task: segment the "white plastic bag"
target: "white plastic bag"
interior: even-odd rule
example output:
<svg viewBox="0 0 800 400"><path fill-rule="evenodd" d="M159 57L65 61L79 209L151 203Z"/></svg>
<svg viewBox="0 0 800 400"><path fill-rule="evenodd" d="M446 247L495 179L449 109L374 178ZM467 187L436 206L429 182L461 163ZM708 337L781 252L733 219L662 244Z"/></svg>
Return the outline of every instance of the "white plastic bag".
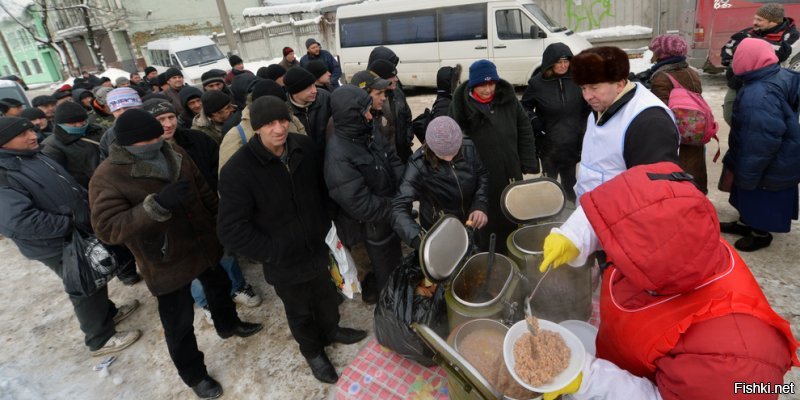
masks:
<svg viewBox="0 0 800 400"><path fill-rule="evenodd" d="M325 240L330 250L332 257L330 265L330 270L332 278L339 289L348 298L353 299L355 293L361 293L360 283L357 276L357 272L355 263L350 253L338 237L335 225L333 223L331 228L327 234Z"/></svg>

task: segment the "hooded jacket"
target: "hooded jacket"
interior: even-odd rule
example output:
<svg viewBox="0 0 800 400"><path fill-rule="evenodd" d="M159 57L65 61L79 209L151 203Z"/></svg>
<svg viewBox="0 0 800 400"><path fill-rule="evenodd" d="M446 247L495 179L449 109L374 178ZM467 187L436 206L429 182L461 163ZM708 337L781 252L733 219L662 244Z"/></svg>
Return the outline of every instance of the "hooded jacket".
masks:
<svg viewBox="0 0 800 400"><path fill-rule="evenodd" d="M486 213L488 209L488 174L481 161L477 151L471 140L465 138L460 151L451 162L440 160L436 169L425 160L427 148L418 148L409 160L397 193L392 201L393 210L392 223L395 231L406 243L411 244L414 238L419 236L421 228L429 229L442 214L454 215L464 223L473 211L479 210ZM412 204L415 200L420 202L420 225L415 221L411 214Z"/></svg>
<svg viewBox="0 0 800 400"><path fill-rule="evenodd" d="M189 100L194 97L201 98L203 93L200 89L192 86L188 86L181 90L179 94L180 98L180 102L183 107L184 112L178 114L180 126L187 129L191 128L194 116L188 105Z"/></svg>
<svg viewBox="0 0 800 400"><path fill-rule="evenodd" d="M412 144L414 136L412 126L412 113L403 91L401 82L397 81L395 89L386 91L387 97L384 104L389 104L388 110L392 113L386 116L389 121L388 124L394 127L394 143L391 144L402 162L405 164L412 153ZM395 65L399 64L399 59L395 53L390 49L384 46L380 46L373 49L369 57L368 65L371 65L375 60L384 59L391 62ZM384 112L388 108L384 105Z"/></svg>
<svg viewBox="0 0 800 400"><path fill-rule="evenodd" d="M371 123L367 123L364 113L372 100L364 90L351 85L344 85L334 92L331 99L331 106L335 129L325 149L325 164L324 174L330 197L341 209L340 215L346 219L342 240L348 245L356 244L362 230L361 222L367 222L390 225L391 221L391 200L395 193L403 173L404 166L380 133L376 134Z"/></svg>
<svg viewBox="0 0 800 400"><path fill-rule="evenodd" d="M218 236L224 245L237 253L262 262L264 277L271 285L290 285L309 281L328 274L328 249L324 239L331 226L330 218L327 213L327 197L321 170L322 166L315 154L315 144L306 136L289 133L286 143L287 164L264 147L259 136L255 136L236 152L222 169L220 180L220 210L218 220Z"/></svg>
<svg viewBox="0 0 800 400"><path fill-rule="evenodd" d="M217 265L222 255L222 249L216 237L216 217L218 202L217 194L210 189L205 179L186 152L165 142L161 150L167 160L170 171L168 175L138 160L122 147L115 144L111 145L109 157L98 167L89 187L89 200L92 218L92 225L98 238L109 244L124 244L134 255L138 266L149 290L156 296L173 292L187 285L208 268ZM187 199L173 210L164 209L154 198L167 185L178 180L189 180L190 193Z"/></svg>
<svg viewBox="0 0 800 400"><path fill-rule="evenodd" d="M544 50L542 68L530 80L522 98L521 103L526 110L534 114L540 123L544 133L536 142L536 148L541 158L550 160L560 166L574 165L580 161L581 146L586 127L586 123L590 108L584 100L580 89L570 78L569 72L560 76L553 74L546 77L544 76L563 56L571 60L572 54L568 46L562 43L553 43Z"/></svg>
<svg viewBox="0 0 800 400"><path fill-rule="evenodd" d="M26 258L37 260L47 259L62 254L64 240L72 231L73 223L85 227L90 227L88 195L85 188L79 185L61 165L37 151L16 151L0 149L0 206L3 210L0 214L0 234L11 239Z"/></svg>
<svg viewBox="0 0 800 400"><path fill-rule="evenodd" d="M449 114L449 109L452 99L452 94L457 87L461 74L461 65L457 65L454 67L444 66L437 71L437 96L432 106L431 111L432 115L431 119L441 116L445 116Z"/></svg>
<svg viewBox="0 0 800 400"><path fill-rule="evenodd" d="M102 128L96 125L88 124L85 135L68 135L60 126L56 125L55 132L42 142L42 153L53 159L65 168L80 185L87 189L91 177L101 161L101 156L99 145L90 141L99 142L104 134Z"/></svg>

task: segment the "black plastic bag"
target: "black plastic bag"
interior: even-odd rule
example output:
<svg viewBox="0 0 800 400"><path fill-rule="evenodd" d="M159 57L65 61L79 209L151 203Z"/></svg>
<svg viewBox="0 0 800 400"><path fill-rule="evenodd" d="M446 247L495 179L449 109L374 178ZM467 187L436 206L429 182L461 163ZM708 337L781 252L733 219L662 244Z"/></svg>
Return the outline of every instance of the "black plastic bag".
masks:
<svg viewBox="0 0 800 400"><path fill-rule="evenodd" d="M62 254L63 274L63 283L66 292L73 296L86 297L92 295L105 286L117 273L121 266L112 250L97 239L93 234L83 232L79 229L73 229L71 236L65 240Z"/></svg>
<svg viewBox="0 0 800 400"><path fill-rule="evenodd" d="M432 297L428 297L414 294L416 287L424 277L418 264L418 257L414 253L404 258L402 265L395 269L381 293L374 314L374 330L376 339L379 343L406 358L426 366L434 366L433 353L411 328L411 323L416 322L427 325L442 337L447 337L448 331L446 305L444 297L444 285L439 283Z"/></svg>

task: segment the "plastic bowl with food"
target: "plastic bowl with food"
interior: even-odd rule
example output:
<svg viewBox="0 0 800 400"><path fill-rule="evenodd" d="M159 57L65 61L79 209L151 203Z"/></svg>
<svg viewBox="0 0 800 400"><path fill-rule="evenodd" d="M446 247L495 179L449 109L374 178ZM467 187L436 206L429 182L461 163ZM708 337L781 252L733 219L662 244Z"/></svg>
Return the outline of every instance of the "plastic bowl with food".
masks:
<svg viewBox="0 0 800 400"><path fill-rule="evenodd" d="M506 366L513 378L525 388L534 392L545 393L556 391L563 388L575 379L581 371L585 360L586 352L584 347L579 338L567 329L562 326L550 321L544 320L539 320L539 330L551 331L559 334L570 351L569 361L565 369L558 374L554 376L550 382L539 386L533 386L519 376L516 371L516 361L514 353L514 349L516 342L528 332L527 322L523 319L512 326L508 331L505 337L503 347L503 353Z"/></svg>

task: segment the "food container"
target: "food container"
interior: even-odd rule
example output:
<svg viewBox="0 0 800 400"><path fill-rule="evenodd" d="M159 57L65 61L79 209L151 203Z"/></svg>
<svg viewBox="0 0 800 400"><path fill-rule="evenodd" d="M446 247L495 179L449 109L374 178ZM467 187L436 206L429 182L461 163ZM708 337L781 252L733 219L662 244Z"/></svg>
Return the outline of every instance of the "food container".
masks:
<svg viewBox="0 0 800 400"><path fill-rule="evenodd" d="M562 187L554 180L546 177L512 183L504 189L501 199L502 212L512 221L523 226L511 233L507 239L507 247L510 258L514 260L531 285L535 285L542 276L539 266L543 258L543 249L544 241L552 228L560 226L562 222L537 222L559 214L563 209L566 200ZM592 274L595 258L590 256L585 265L578 267L562 266L550 272L540 286L531 303L532 312L537 317L555 322L571 319L585 321L591 316L592 306Z"/></svg>
<svg viewBox="0 0 800 400"><path fill-rule="evenodd" d="M474 365L468 361L465 355L471 356L463 351L471 351L462 347L471 345L469 335L485 333L500 336L500 340L497 344L499 348L486 350L499 357L495 362L495 368L505 369L505 362L502 358L504 340L508 327L494 320L486 319L476 319L468 321L454 329L446 341L425 325L415 323L411 326L435 354L434 359L446 372L448 377L448 391L450 399L489 399L530 400L539 399L538 395L515 397L504 396L479 370L478 366ZM509 373L507 379L514 381ZM485 350L472 348L471 350ZM476 353L472 353L473 359ZM486 370L485 365L482 369Z"/></svg>
<svg viewBox="0 0 800 400"><path fill-rule="evenodd" d="M453 216L445 215L430 228L422 240L419 253L422 272L428 280L446 285L445 297L448 313L448 322L451 329L469 320L478 318L503 319L513 322L513 317L519 309L518 302L513 298L521 275L515 262L503 254L495 254L494 264L491 269L487 267L488 253L479 253L466 258L471 246L468 231L460 221Z"/></svg>

